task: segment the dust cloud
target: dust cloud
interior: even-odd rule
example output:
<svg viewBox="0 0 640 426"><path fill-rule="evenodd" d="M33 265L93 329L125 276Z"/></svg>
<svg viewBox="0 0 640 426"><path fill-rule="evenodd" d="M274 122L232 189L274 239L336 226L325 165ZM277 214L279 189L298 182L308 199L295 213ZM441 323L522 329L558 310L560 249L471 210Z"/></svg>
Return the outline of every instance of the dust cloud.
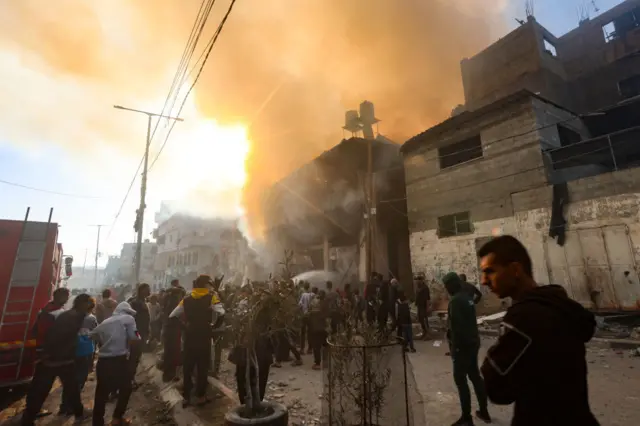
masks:
<svg viewBox="0 0 640 426"><path fill-rule="evenodd" d="M504 31L503 10L508 0L239 0L194 92L198 111L223 123L248 123L253 146L248 165L248 180L244 193L245 208L254 234L260 229L260 198L266 187L341 140L344 113L366 99L375 103L381 133L399 143L448 116L454 106L463 101L459 61L480 51ZM7 120L0 137L24 144L43 139L73 150L86 151L88 139L131 156L132 128L138 138L140 121L108 111L111 104L120 102L155 109L161 106L201 1L197 0L55 0L19 0L0 4L0 55L6 65L0 73L0 111ZM203 40L209 38L229 2L219 0ZM20 112L15 109L16 98L21 102Z"/></svg>

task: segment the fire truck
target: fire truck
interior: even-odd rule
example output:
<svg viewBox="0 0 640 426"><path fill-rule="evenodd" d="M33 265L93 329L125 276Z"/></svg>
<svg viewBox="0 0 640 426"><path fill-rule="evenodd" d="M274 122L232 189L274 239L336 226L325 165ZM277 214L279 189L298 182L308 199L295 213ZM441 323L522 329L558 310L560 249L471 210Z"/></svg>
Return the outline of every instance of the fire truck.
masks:
<svg viewBox="0 0 640 426"><path fill-rule="evenodd" d="M0 305L2 309L0 313L0 387L10 387L28 383L33 376L36 358L36 344L32 330L39 311L51 299L53 291L61 284L61 277L63 256L62 245L58 243L58 224L51 222L53 208L49 213L48 222L29 221L29 208L23 220L0 220ZM72 258L66 258L65 265L66 276L70 275Z"/></svg>

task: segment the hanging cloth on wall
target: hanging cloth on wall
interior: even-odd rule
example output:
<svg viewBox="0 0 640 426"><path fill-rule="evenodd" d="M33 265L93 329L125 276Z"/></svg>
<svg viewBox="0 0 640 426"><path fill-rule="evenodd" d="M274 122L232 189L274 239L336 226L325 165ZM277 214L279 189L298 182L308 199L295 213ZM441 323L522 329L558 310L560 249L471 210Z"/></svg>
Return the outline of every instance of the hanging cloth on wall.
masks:
<svg viewBox="0 0 640 426"><path fill-rule="evenodd" d="M556 184L553 185L553 191L552 210L550 224L549 235L551 238L555 238L558 245L563 246L565 242L566 234L566 226L567 222L564 216L565 208L569 203L569 195L568 186L566 182L562 183Z"/></svg>

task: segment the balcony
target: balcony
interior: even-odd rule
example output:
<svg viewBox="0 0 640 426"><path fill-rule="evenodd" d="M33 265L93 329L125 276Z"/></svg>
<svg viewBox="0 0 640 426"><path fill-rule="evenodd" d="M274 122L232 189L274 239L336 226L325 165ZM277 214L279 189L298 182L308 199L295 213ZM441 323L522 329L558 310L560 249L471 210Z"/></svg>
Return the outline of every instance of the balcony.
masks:
<svg viewBox="0 0 640 426"><path fill-rule="evenodd" d="M640 162L640 127L633 127L627 129L583 141L559 148L544 151L550 183L554 184L638 166Z"/></svg>

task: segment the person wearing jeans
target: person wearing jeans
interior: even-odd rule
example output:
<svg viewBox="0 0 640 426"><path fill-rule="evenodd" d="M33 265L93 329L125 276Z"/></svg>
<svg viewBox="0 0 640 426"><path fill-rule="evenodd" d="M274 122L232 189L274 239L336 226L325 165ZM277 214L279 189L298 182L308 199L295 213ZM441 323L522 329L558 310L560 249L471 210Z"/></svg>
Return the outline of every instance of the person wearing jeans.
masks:
<svg viewBox="0 0 640 426"><path fill-rule="evenodd" d="M323 345L324 347L327 337L327 324L328 312L325 301L326 297L326 294L322 289L312 301L310 305L309 316L309 327L314 360L314 364L312 368L315 370L321 369L322 355Z"/></svg>
<svg viewBox="0 0 640 426"><path fill-rule="evenodd" d="M445 287L450 296L448 311L449 330L448 335L451 355L453 363L453 373L454 381L458 390L462 415L452 426L470 426L474 425L471 410L471 396L467 379L472 382L479 406L476 416L487 423L491 423L491 418L488 412L488 400L483 378L480 373L478 362L478 354L480 347L480 340L476 317L475 305L469 294L463 290L463 283L457 274L451 272L444 276L442 280Z"/></svg>
<svg viewBox="0 0 640 426"><path fill-rule="evenodd" d="M72 309L59 314L44 336L44 343L40 362L36 366L33 379L26 398L26 406L21 419L22 426L33 426L36 419L46 399L50 392L56 377L59 378L66 393L72 413L76 416L76 420L81 421L88 413L84 408L81 400L79 387L75 377L75 368L74 364L78 334L80 330L91 303L91 297L86 294L79 294L74 300Z"/></svg>
<svg viewBox="0 0 640 426"><path fill-rule="evenodd" d="M83 390L89 374L93 366L95 347L93 341L89 335L92 330L96 328L98 324L97 319L92 313L95 306L95 300L92 300L88 310L88 314L84 319L82 327L79 332L76 350L75 367L75 376L80 392ZM72 403L69 398L67 391L63 388L61 403L59 415L69 415L73 414L71 407Z"/></svg>
<svg viewBox="0 0 640 426"><path fill-rule="evenodd" d="M395 303L395 316L398 337L403 340L403 344L405 351L416 352L414 345L411 315L409 303L402 289L396 288L397 299Z"/></svg>
<svg viewBox="0 0 640 426"><path fill-rule="evenodd" d="M318 290L315 286L310 292L310 285L307 281L302 284L304 291L300 298L298 304L302 312L302 323L300 337L300 352L305 353L305 345L307 348L309 354L311 351L311 341L309 329L309 306L312 300L316 295Z"/></svg>
<svg viewBox="0 0 640 426"><path fill-rule="evenodd" d="M130 348L140 344L140 337L137 330L134 317L136 313L127 302L121 302L114 311L113 315L95 328L91 333L92 338L100 343L100 348L96 371L97 384L95 394L93 417L93 426L104 426L105 406L110 394L114 391L118 391L117 402L113 414L113 425L127 425L131 422L124 417L132 390L132 372L129 359Z"/></svg>

